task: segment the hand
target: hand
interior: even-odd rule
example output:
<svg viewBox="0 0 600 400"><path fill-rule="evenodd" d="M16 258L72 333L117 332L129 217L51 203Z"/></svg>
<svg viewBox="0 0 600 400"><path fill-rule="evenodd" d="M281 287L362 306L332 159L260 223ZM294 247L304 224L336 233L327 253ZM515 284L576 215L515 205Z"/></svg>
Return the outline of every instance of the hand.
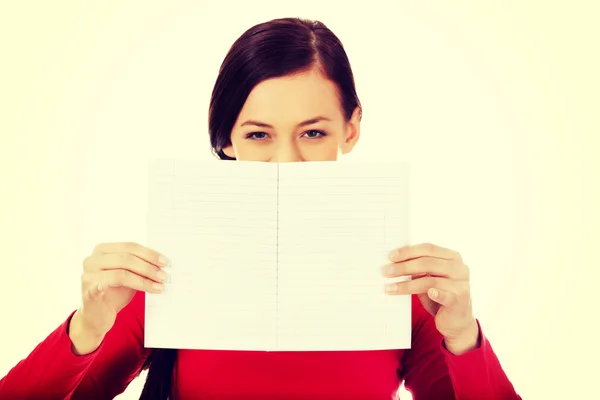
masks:
<svg viewBox="0 0 600 400"><path fill-rule="evenodd" d="M152 293L160 293L167 276L163 268L170 266L168 259L157 252L136 243L106 243L96 246L92 254L83 261L84 271L81 278L82 286L82 305L73 318L78 322L79 331L84 331L98 337L103 337L112 327L116 319L116 314L131 301L137 291L144 291Z"/></svg>
<svg viewBox="0 0 600 400"><path fill-rule="evenodd" d="M391 263L383 267L383 275L390 278L396 277L411 276L411 280L386 285L385 292L391 295L406 294L417 294L425 309L435 317L435 323L438 330L444 337L447 347L455 347L457 351L463 352L467 348L475 348L478 340L479 330L473 314L470 294L469 269L463 262L460 254L454 251L430 244L419 244L394 250L390 254Z"/></svg>

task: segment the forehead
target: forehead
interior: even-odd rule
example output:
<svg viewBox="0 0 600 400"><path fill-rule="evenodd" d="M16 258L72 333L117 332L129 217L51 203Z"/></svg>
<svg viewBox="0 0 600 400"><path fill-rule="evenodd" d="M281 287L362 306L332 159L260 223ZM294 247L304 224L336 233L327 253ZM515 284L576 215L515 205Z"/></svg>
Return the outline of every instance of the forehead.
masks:
<svg viewBox="0 0 600 400"><path fill-rule="evenodd" d="M334 83L324 77L317 71L312 70L303 73L282 77L269 79L260 83L253 89L248 97L239 117L240 120L247 118L263 120L268 123L275 123L279 121L283 123L304 120L318 115L327 116L331 118L341 118L342 114L337 89Z"/></svg>

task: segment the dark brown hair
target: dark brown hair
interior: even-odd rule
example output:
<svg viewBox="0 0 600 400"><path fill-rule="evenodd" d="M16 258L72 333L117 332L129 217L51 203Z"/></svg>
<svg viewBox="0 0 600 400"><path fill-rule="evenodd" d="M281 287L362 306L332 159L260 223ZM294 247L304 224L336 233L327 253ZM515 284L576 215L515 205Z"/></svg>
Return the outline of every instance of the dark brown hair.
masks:
<svg viewBox="0 0 600 400"><path fill-rule="evenodd" d="M245 32L233 43L222 64L211 96L208 125L212 152L222 160L232 160L222 150L230 144L231 131L244 104L252 89L264 80L298 73L317 67L323 75L337 86L342 109L346 120L350 120L353 113L360 104L356 91L353 75L347 55L339 38L321 22L297 18L283 18L273 20L253 26ZM178 350L170 349L152 349L141 370L149 369L146 382L139 400L174 400L173 387L173 376Z"/></svg>

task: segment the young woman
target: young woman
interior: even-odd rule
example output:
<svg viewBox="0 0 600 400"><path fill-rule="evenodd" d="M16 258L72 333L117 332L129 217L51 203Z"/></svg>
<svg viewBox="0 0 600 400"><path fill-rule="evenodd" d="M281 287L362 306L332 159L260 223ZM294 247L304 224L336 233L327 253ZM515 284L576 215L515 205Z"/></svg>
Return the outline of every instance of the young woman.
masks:
<svg viewBox="0 0 600 400"><path fill-rule="evenodd" d="M150 368L141 399L391 399L403 380L415 400L440 399L519 399L472 312L469 287L469 270L457 252L430 244L423 244L390 250L390 263L381 271L386 277L411 275L415 279L383 288L390 295L412 295L413 344L410 350L327 352L281 352L203 351L144 348L144 292L161 292L168 260L156 251L134 243L99 244L83 263L82 288L82 305L0 381L0 399L111 399L126 389L127 385L145 369ZM220 159L286 162L334 160L352 150L360 136L361 106L355 90L353 75L345 52L338 38L321 23L297 19L278 19L252 27L233 44L222 65L212 95L209 113L209 133L213 151Z"/></svg>

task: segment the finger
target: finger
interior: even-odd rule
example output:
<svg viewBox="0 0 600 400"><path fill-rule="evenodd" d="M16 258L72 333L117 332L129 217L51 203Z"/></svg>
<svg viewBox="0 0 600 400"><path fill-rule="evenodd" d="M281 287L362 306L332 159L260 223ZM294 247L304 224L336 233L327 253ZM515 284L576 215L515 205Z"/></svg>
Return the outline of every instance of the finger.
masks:
<svg viewBox="0 0 600 400"><path fill-rule="evenodd" d="M398 263L392 263L384 265L382 272L384 276L388 277L413 276L413 278L425 275L430 275L442 277L452 277L455 268L453 261L427 257L423 257L405 261Z"/></svg>
<svg viewBox="0 0 600 400"><path fill-rule="evenodd" d="M105 254L97 254L87 258L84 261L84 269L89 271L119 269L124 269L135 273L141 276L146 277L157 282L165 282L167 278L166 272L162 269L146 261L141 259L130 253L111 253Z"/></svg>
<svg viewBox="0 0 600 400"><path fill-rule="evenodd" d="M103 295L105 293L103 285L99 283L95 283L91 285L90 284L88 289L84 291L84 300L90 300L94 301L100 299Z"/></svg>
<svg viewBox="0 0 600 400"><path fill-rule="evenodd" d="M425 294L430 288L434 288L450 292L457 292L455 286L459 284L461 281L456 281L445 278L433 277L429 276L418 279L406 281L390 283L386 284L384 288L386 293L391 295L414 294Z"/></svg>
<svg viewBox="0 0 600 400"><path fill-rule="evenodd" d="M400 262L421 257L431 257L449 260L455 259L456 260L461 260L460 256L457 252L429 243L423 243L415 245L402 247L390 252L389 257L392 262Z"/></svg>
<svg viewBox="0 0 600 400"><path fill-rule="evenodd" d="M140 291L155 293L159 293L163 291L165 285L145 278L141 276L124 269L117 269L113 270L108 270L100 272L99 283L103 286L100 288L113 287L125 287Z"/></svg>
<svg viewBox="0 0 600 400"><path fill-rule="evenodd" d="M455 293L443 291L435 288L430 288L427 292L428 297L433 301L441 305L446 306L452 306L458 302L458 297Z"/></svg>
<svg viewBox="0 0 600 400"><path fill-rule="evenodd" d="M134 255L137 257L160 267L166 267L170 266L170 261L166 256L154 250L134 242L120 242L118 243L104 243L97 245L94 249L93 253L96 254L123 253L129 253Z"/></svg>

